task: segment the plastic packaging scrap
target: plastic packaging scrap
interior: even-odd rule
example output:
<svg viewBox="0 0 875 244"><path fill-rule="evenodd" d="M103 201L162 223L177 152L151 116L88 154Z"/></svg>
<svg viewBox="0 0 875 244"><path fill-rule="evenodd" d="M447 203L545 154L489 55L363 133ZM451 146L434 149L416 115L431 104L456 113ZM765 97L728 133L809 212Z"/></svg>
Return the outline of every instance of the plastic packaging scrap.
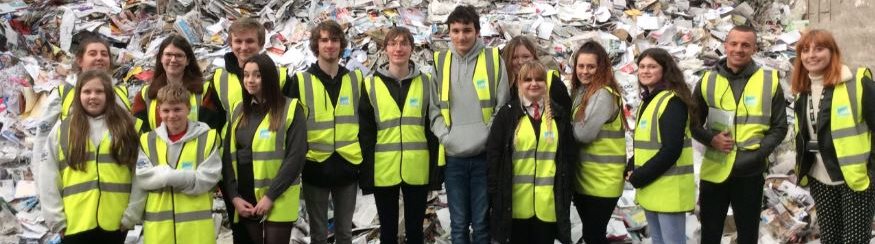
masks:
<svg viewBox="0 0 875 244"><path fill-rule="evenodd" d="M714 0L560 0L514 1L387 0L293 1L271 0L240 1L220 0L93 0L37 1L12 0L0 3L0 138L0 205L0 243L16 238L28 241L53 239L40 225L39 207L32 191L23 198L15 198L19 188L31 187L30 157L40 126L37 122L46 106L45 98L71 71L73 55L81 38L88 35L97 35L111 41L115 67L113 75L136 91L152 77L155 56L160 42L171 33L179 33L194 45L198 63L207 76L216 68L225 66L222 56L229 51L227 30L233 19L253 15L267 28L265 49L277 64L290 67L291 72L304 69L317 58L309 51L309 29L322 20L334 19L344 26L350 45L342 55L342 65L369 73L386 60L379 47L389 26L402 26L410 29L414 37L413 62L426 72L433 71L431 51L449 48L450 42L444 20L457 4L472 4L481 12L480 36L487 45L501 47L513 36L528 35L535 41L541 55L538 59L563 72L565 83L571 80L570 56L586 40L599 41L609 52L626 104L625 111L629 121L634 121L635 110L640 102L635 63L636 54L650 47L663 47L676 58L691 89L705 70L713 66L725 52L722 43L732 25L752 23L757 27L759 51L753 58L760 64L779 71L785 89L789 88L790 60L795 57L794 46L807 22L801 18L806 4L802 0L752 1ZM763 214L771 234L780 239L804 238L810 225L800 226L813 212L812 204L796 205L798 199L811 199L803 189L787 187L785 181L767 192L768 203ZM639 208L634 205L634 192L626 205L618 207L612 227L612 238L626 241L643 238L639 233L646 225ZM447 243L449 222L445 196L430 201L425 227L428 241ZM357 217L357 240L371 241L378 236L376 214ZM783 145L771 159L786 175L792 147ZM293 239L301 243L308 242L305 216L297 226ZM798 195L786 196L787 189Z"/></svg>

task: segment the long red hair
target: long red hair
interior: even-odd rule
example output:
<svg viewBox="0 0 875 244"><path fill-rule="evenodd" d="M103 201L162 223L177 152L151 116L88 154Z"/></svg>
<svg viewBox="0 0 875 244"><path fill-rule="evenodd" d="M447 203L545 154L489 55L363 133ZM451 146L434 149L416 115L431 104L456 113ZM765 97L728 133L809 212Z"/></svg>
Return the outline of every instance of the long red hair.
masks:
<svg viewBox="0 0 875 244"><path fill-rule="evenodd" d="M791 80L791 87L794 94L810 91L811 81L809 77L809 72L802 63L801 53L805 50L817 46L827 48L831 54L831 59L829 64L825 69L823 74L824 76L823 82L825 87L832 87L836 84L841 81L842 64L840 51L834 38L831 33L825 30L813 29L804 33L801 37L796 46L796 52L799 54L794 63L794 67Z"/></svg>

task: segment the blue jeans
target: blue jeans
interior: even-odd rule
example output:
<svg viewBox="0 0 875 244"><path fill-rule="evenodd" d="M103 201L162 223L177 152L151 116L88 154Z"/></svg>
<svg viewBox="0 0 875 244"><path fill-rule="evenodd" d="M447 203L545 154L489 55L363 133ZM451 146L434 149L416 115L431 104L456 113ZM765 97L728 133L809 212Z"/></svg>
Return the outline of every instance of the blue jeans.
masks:
<svg viewBox="0 0 875 244"><path fill-rule="evenodd" d="M685 226L686 213L660 213L648 211L645 211L646 218L652 241L653 244L676 243L687 243L685 234L686 230Z"/></svg>
<svg viewBox="0 0 875 244"><path fill-rule="evenodd" d="M446 156L445 183L451 220L451 240L453 244L489 243L488 228L486 220L488 206L487 185L487 162L485 153L479 155L465 158ZM469 236L469 226L473 228L473 235Z"/></svg>

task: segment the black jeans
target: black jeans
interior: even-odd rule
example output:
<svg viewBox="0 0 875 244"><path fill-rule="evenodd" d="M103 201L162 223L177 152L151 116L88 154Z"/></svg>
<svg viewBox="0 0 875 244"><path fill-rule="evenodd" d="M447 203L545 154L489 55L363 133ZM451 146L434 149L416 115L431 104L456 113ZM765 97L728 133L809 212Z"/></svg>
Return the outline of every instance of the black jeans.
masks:
<svg viewBox="0 0 875 244"><path fill-rule="evenodd" d="M78 233L71 235L67 235L62 238L62 243L67 244L92 244L96 243L107 244L122 244L124 243L127 231L118 230L114 231L107 231L102 229L98 227L94 229Z"/></svg>
<svg viewBox="0 0 875 244"><path fill-rule="evenodd" d="M263 223L258 219L242 218L239 224L244 227L247 233L251 238L251 243L266 244L270 244L289 243L294 222L278 222L264 221Z"/></svg>
<svg viewBox="0 0 875 244"><path fill-rule="evenodd" d="M557 236L558 227L556 223L543 222L535 217L528 219L513 219L511 229L512 230L511 237L511 243L516 244L538 244L536 243L550 244L554 243Z"/></svg>
<svg viewBox="0 0 875 244"><path fill-rule="evenodd" d="M401 185L388 187L374 187L374 197L378 212L380 224L380 242L386 244L394 244L398 243L399 195L399 191L403 192L406 239L405 243L412 244L421 244L424 242L423 229L423 224L425 213L428 190L428 186L414 186L401 183Z"/></svg>
<svg viewBox="0 0 875 244"><path fill-rule="evenodd" d="M725 182L715 183L704 181L700 181L700 194L699 199L701 228L701 244L720 243L728 208L731 204L733 210L734 220L738 235L737 244L750 244L757 243L763 194L764 178L762 174L757 174L753 176L737 177L730 176Z"/></svg>
<svg viewBox="0 0 875 244"><path fill-rule="evenodd" d="M573 197L573 201L582 222L582 232L584 241L588 244L605 244L609 243L606 236L607 225L616 206L619 197L615 198L604 198L574 193Z"/></svg>

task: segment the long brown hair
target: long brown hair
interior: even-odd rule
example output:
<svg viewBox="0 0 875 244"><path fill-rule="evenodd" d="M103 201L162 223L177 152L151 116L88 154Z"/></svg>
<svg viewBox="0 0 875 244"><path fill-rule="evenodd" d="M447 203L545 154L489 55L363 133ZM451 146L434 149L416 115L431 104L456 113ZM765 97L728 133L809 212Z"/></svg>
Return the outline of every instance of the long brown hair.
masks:
<svg viewBox="0 0 875 244"><path fill-rule="evenodd" d="M78 66L78 61L84 58L87 46L93 43L101 44L105 47L108 54L109 66L108 71L111 72L113 71L114 65L110 44L105 40L96 35L94 36L87 36L81 40L75 53L75 60L72 65L73 71L78 73L82 71L82 67Z"/></svg>
<svg viewBox="0 0 875 244"><path fill-rule="evenodd" d="M133 168L138 154L139 144L137 133L134 129L133 119L128 112L116 104L116 95L113 91L111 76L104 71L90 70L79 75L75 90L75 94L69 119L70 127L69 132L64 131L60 133L69 133L69 148L67 160L69 166L76 170L84 170L86 160L88 162L87 147L90 136L90 128L87 115L81 102L80 95L85 84L94 80L100 81L103 87L106 101L103 115L111 138L111 155L116 163Z"/></svg>
<svg viewBox="0 0 875 244"><path fill-rule="evenodd" d="M583 121L585 116L584 110L588 104L591 97L602 87L607 87L619 94L620 90L617 82L613 74L613 69L608 55L604 48L596 41L588 41L582 45L574 54L571 61L572 71L572 95L578 94L580 89L586 88L581 83L577 75L577 62L581 54L591 54L596 56L596 71L592 79L588 85L582 96L581 102L577 108L572 109L572 113L576 111L575 121ZM621 110L622 108L618 97L618 105Z"/></svg>
<svg viewBox="0 0 875 244"><path fill-rule="evenodd" d="M182 81L184 85L191 94L199 94L203 93L203 75L197 61L198 60L193 51L191 46L185 38L177 34L173 34L163 40L159 47L159 50L156 56L155 73L148 90L147 94L150 99L155 99L159 90L167 84L166 72L163 66L162 59L165 49L170 45L171 45L184 51L188 64L184 70Z"/></svg>
<svg viewBox="0 0 875 244"><path fill-rule="evenodd" d="M501 51L501 56L505 63L505 67L510 80L515 80L518 70L512 70L512 66L511 62L513 62L513 56L517 47L522 46L526 48L532 55L534 60L538 60L538 54L537 49L532 41L528 37L522 36L518 36L513 38L509 41Z"/></svg>
<svg viewBox="0 0 875 244"><path fill-rule="evenodd" d="M515 82L517 87L520 87L520 83L528 76L539 77L546 81L547 74L547 70L546 66L537 61L531 61L521 65L519 73ZM553 110L550 95L546 88L546 83L543 89L545 89L543 107L544 105L544 113L542 113L542 121L547 125L547 130L551 130L553 121ZM517 89L520 104L523 100L523 89ZM519 124L515 130L515 135L518 134L519 128ZM552 138L548 138L548 140L553 140ZM515 139L514 143L516 143Z"/></svg>
<svg viewBox="0 0 875 244"><path fill-rule="evenodd" d="M690 125L698 125L698 114L697 105L692 98L691 92L685 81L684 76L677 65L673 57L665 50L661 48L650 48L641 53L636 60L636 64L639 64L646 57L653 59L662 69L662 77L659 82L664 84L667 90L671 91L687 106Z"/></svg>
<svg viewBox="0 0 875 244"><path fill-rule="evenodd" d="M830 32L818 29L813 29L803 34L796 46L797 53L800 53L807 49L817 46L829 49L831 56L830 64L825 68L823 83L824 87L832 87L841 81L842 65L841 53L834 38ZM811 81L809 77L809 72L803 65L801 55L798 55L794 63L794 67L791 80L791 85L792 91L796 94L810 91Z"/></svg>
<svg viewBox="0 0 875 244"><path fill-rule="evenodd" d="M285 118L280 116L284 111L282 111L285 107L285 100L281 92L279 85L279 73L272 59L265 54L258 54L249 59L244 63L243 67L250 63L254 63L258 66L261 79L261 92L265 102L254 105L252 103L254 96L243 90L242 118L246 118L248 114L252 114L256 109L266 109L271 117L269 129L276 132L280 130L279 126ZM241 119L238 126L246 126L247 119Z"/></svg>

